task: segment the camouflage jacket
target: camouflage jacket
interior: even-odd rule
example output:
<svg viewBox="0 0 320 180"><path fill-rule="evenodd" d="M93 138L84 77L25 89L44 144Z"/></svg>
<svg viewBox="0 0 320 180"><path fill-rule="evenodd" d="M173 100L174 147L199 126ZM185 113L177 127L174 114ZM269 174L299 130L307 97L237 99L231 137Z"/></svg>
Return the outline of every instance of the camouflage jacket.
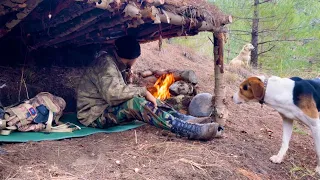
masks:
<svg viewBox="0 0 320 180"><path fill-rule="evenodd" d="M128 100L136 96L145 96L147 91L145 87L134 87L126 83L124 75L126 68L124 64L118 62L114 54L112 53L105 53L96 58L91 66L87 70L81 80L77 92L77 117L81 123L87 126L101 116L106 108L110 106L115 106Z"/></svg>

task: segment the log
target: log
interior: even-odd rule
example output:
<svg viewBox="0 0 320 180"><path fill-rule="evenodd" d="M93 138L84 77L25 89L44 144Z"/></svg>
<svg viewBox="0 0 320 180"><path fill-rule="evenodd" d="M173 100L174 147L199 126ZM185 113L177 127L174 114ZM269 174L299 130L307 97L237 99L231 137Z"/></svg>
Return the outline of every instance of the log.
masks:
<svg viewBox="0 0 320 180"><path fill-rule="evenodd" d="M77 31L81 28L84 27L89 27L87 26L92 25L93 22L95 22L100 19L103 18L110 16L110 14L108 13L102 13L104 14L100 14L96 16L93 16L85 20L83 20L81 24L75 26L70 28L66 31L56 36L60 38L70 34Z"/></svg>
<svg viewBox="0 0 320 180"><path fill-rule="evenodd" d="M180 26L185 24L184 17L180 16L181 15L174 14L170 12L168 12L164 10L162 10L163 14L159 14L160 20L161 22L171 24Z"/></svg>
<svg viewBox="0 0 320 180"><path fill-rule="evenodd" d="M83 7L83 5L80 5L76 4L73 6L77 8L67 8L65 14L63 14L59 13L59 17L57 13L56 16L57 17L53 17L50 22L49 27L56 27L63 23L65 23L71 21L76 18L85 14L91 11L94 11L96 8L93 6L88 5ZM65 15L66 13L67 15L67 16Z"/></svg>
<svg viewBox="0 0 320 180"><path fill-rule="evenodd" d="M55 38L50 40L49 37L39 41L34 47L34 48L38 48L42 46L48 46L53 44L59 42L59 40L63 40L64 37L74 32L78 32L78 30L84 26L88 27L91 24L98 19L104 18L109 16L109 13L105 12L107 13L102 13L97 15L97 16L94 15L90 16L92 17L88 16L88 19L83 20L79 20L82 22L78 24L76 23L72 24L75 26L73 26L68 29L64 31L59 32L57 29L52 31L54 32L52 33L56 33L51 35Z"/></svg>
<svg viewBox="0 0 320 180"><path fill-rule="evenodd" d="M193 84L197 84L198 82L195 72L192 70L174 70L170 69L172 70L158 71L154 71L153 74L157 77L159 77L164 74L173 73L174 77L176 81L182 80Z"/></svg>
<svg viewBox="0 0 320 180"><path fill-rule="evenodd" d="M2 16L15 11L19 11L19 10L24 8L28 5L24 2L26 2L26 0L15 0L17 1L11 0L2 0L4 1L0 2L0 16Z"/></svg>
<svg viewBox="0 0 320 180"><path fill-rule="evenodd" d="M148 4L156 7L164 4L165 2L165 0L146 0L144 1Z"/></svg>
<svg viewBox="0 0 320 180"><path fill-rule="evenodd" d="M142 18L142 15L139 8L134 4L133 3L129 3L125 8L123 11L124 15L124 17L128 17L140 19Z"/></svg>
<svg viewBox="0 0 320 180"><path fill-rule="evenodd" d="M83 23L84 25L89 22L96 17L102 16L105 12L105 11L99 9L95 9L87 13L77 17L72 20L72 23L68 22L63 23L56 27L52 27L49 32L50 36L54 37L57 36L57 35L67 31L68 29L76 27L80 25L80 27ZM42 33L39 33L40 35L46 37L48 34L47 30ZM48 41L49 39L46 38L42 40L44 41Z"/></svg>
<svg viewBox="0 0 320 180"><path fill-rule="evenodd" d="M218 27L215 26L211 23L205 22L207 21L202 21L201 24L200 28L197 30L202 31L209 31L218 33L222 32L226 33L228 32L226 28L222 26L218 26Z"/></svg>
<svg viewBox="0 0 320 180"><path fill-rule="evenodd" d="M108 10L110 12L114 12L115 10L114 6L115 7L120 7L120 5L121 1L119 0L101 0L99 4L99 1L96 1L96 7L101 9Z"/></svg>
<svg viewBox="0 0 320 180"><path fill-rule="evenodd" d="M76 43L74 42L82 43L86 44L86 41L90 39L91 39L91 43L92 42L96 41L96 43L102 43L105 41L115 38L116 37L120 37L117 35L121 34L125 34L124 28L125 28L123 24L121 23L117 25L113 25L109 24L112 28L108 28L100 30L93 31L89 33L77 37L73 39L71 43ZM70 42L69 41L66 41L62 42L58 45L60 46L64 44L70 44ZM108 38L110 39L107 39Z"/></svg>
<svg viewBox="0 0 320 180"><path fill-rule="evenodd" d="M224 80L223 61L223 55L224 37L223 33L214 33L214 54L215 66L214 70L215 74L215 85L214 92L215 96L212 101L213 101L213 109L214 115L216 122L223 126L224 126L228 117L228 110L226 107L226 96L225 98L226 92L226 88Z"/></svg>
<svg viewBox="0 0 320 180"><path fill-rule="evenodd" d="M50 44L58 38L61 38L76 31L82 27L83 26L87 26L85 25L89 24L97 18L104 17L108 16L110 14L106 14L106 12L98 9L97 8L95 12L94 10L88 15L89 14L85 14L74 19L72 24L68 23L69 22L64 23L57 27L52 29L50 32L50 37L47 36L47 33L43 32L43 33L39 35L43 37L38 41L38 43L32 47L36 48L36 49L40 47L45 46L48 44ZM53 37L54 37L54 39L50 38Z"/></svg>
<svg viewBox="0 0 320 180"><path fill-rule="evenodd" d="M121 16L115 16L114 18L110 20L108 19L103 18L103 19L99 21L100 22L94 25L86 27L88 28L82 27L76 32L74 32L70 34L60 38L50 40L45 44L48 46L64 42L78 37L94 31L99 32L99 30L105 29L110 27L119 25L128 20L128 19L125 18L121 18ZM108 24L104 22L109 22Z"/></svg>
<svg viewBox="0 0 320 180"><path fill-rule="evenodd" d="M154 74L153 73L151 70L146 70L148 71L144 71L139 74L141 76L144 78L148 77Z"/></svg>
<svg viewBox="0 0 320 180"><path fill-rule="evenodd" d="M42 0L27 0L26 2L27 6L20 12L16 14L16 19L11 20L11 21L6 23L5 25L6 31L1 31L4 33L0 33L0 38L4 36L5 34L9 32L18 24L26 17L31 13L33 9L37 7L40 2L42 2Z"/></svg>
<svg viewBox="0 0 320 180"><path fill-rule="evenodd" d="M156 82L158 79L158 78L152 75L153 76L149 76L145 78L140 78L138 82L139 86L144 86L148 88L149 88L153 87Z"/></svg>
<svg viewBox="0 0 320 180"><path fill-rule="evenodd" d="M63 10L59 13L52 17L51 19L47 18L42 18L42 16L46 16L46 14L40 14L36 12L32 13L31 15L36 17L32 19L38 18L36 19L38 20L34 20L31 22L26 24L24 28L26 32L34 33L36 32L40 33L40 32L45 30L46 29L54 27L57 27L62 24L67 22L71 25L72 20L95 9L97 9L93 6L88 4L73 4L72 8L67 8Z"/></svg>
<svg viewBox="0 0 320 180"><path fill-rule="evenodd" d="M173 73L175 82L176 81L183 81L192 85L196 85L198 82L195 72L191 70L177 70L170 69L166 70L147 70L142 72L138 72L139 77L139 84L143 86L152 87L157 80L159 78L163 75ZM196 89L191 88L191 89L191 94L195 92L192 91ZM175 92L177 91L173 90L178 86L174 86L172 90ZM183 84L181 85L185 86L185 84ZM181 84L181 83L179 84L180 86Z"/></svg>
<svg viewBox="0 0 320 180"><path fill-rule="evenodd" d="M62 0L64 1L60 1L60 2L52 12L51 14L53 18L58 14L64 9L68 8L71 4L75 2L74 0Z"/></svg>

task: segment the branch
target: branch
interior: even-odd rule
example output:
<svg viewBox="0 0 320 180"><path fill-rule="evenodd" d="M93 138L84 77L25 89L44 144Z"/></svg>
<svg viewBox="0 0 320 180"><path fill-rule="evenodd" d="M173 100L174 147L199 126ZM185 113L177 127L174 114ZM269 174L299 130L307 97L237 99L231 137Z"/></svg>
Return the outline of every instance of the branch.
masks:
<svg viewBox="0 0 320 180"><path fill-rule="evenodd" d="M272 47L267 50L260 53L258 53L258 57L259 56L264 53L271 51L275 46L274 44Z"/></svg>
<svg viewBox="0 0 320 180"><path fill-rule="evenodd" d="M264 1L258 3L258 4L269 3L267 2L272 2L272 0L264 0Z"/></svg>
<svg viewBox="0 0 320 180"><path fill-rule="evenodd" d="M251 33L250 31L240 30L229 30L232 32L233 31L238 32Z"/></svg>
<svg viewBox="0 0 320 180"><path fill-rule="evenodd" d="M277 27L276 29L265 29L261 31L257 32L259 33L270 32L278 31ZM298 27L296 28L291 28L287 30L290 31L302 28L303 27Z"/></svg>
<svg viewBox="0 0 320 180"><path fill-rule="evenodd" d="M248 17L241 17L233 16L234 18L239 19L244 19L249 20L258 19L256 18ZM266 19L275 18L276 17L274 14L273 16L263 17L258 18L260 20L262 19Z"/></svg>
<svg viewBox="0 0 320 180"><path fill-rule="evenodd" d="M272 42L291 42L291 41L295 42L299 42L305 40L312 40L310 39L304 39L300 40L274 40L266 41L258 43L258 45L264 44Z"/></svg>

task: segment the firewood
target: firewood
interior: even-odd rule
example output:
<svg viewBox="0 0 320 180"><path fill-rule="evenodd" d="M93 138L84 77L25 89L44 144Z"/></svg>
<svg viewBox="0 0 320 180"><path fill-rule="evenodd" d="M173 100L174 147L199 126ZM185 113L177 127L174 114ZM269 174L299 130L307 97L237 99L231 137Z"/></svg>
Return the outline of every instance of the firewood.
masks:
<svg viewBox="0 0 320 180"><path fill-rule="evenodd" d="M148 77L154 74L153 73L151 70L146 70L148 71L144 71L139 74L144 78Z"/></svg>

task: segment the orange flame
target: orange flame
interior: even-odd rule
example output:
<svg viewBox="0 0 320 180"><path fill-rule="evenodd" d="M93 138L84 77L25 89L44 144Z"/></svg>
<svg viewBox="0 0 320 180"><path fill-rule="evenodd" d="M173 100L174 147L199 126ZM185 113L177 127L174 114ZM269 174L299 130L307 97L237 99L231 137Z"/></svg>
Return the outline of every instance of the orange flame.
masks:
<svg viewBox="0 0 320 180"><path fill-rule="evenodd" d="M153 96L159 99L164 100L170 98L170 96L169 87L175 82L173 73L168 73L170 74L163 74L156 82L153 87L156 89L153 93Z"/></svg>

